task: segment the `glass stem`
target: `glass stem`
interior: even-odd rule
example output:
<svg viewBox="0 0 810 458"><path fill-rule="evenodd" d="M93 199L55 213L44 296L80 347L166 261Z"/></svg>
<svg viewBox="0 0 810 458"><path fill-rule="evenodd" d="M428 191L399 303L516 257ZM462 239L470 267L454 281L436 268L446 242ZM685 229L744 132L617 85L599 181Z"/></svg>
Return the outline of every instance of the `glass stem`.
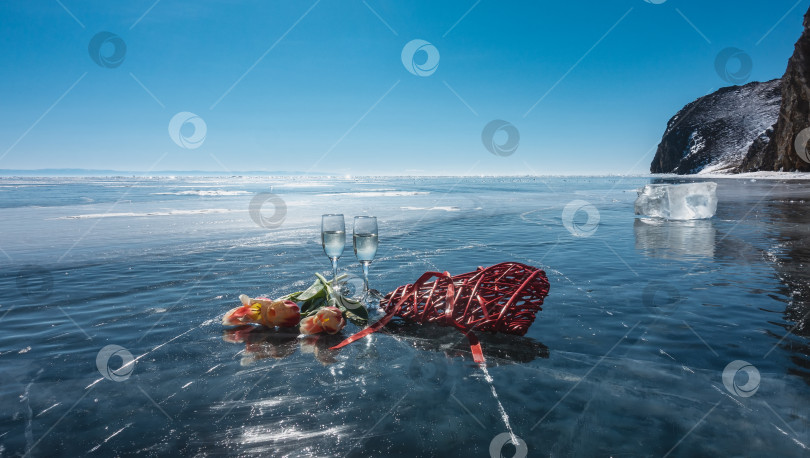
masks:
<svg viewBox="0 0 810 458"><path fill-rule="evenodd" d="M334 258L330 258L332 262L333 272L333 287L336 287L337 271L338 259L340 259L336 257Z"/></svg>
<svg viewBox="0 0 810 458"><path fill-rule="evenodd" d="M362 266L364 281L364 295L368 293L369 289L368 274L370 262L366 261L362 261L364 262L361 262Z"/></svg>

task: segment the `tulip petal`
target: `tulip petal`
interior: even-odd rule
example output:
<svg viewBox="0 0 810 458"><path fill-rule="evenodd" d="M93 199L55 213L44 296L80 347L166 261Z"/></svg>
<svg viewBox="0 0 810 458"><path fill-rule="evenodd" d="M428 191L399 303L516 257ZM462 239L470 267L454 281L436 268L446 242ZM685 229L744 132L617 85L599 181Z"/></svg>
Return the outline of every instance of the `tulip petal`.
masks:
<svg viewBox="0 0 810 458"><path fill-rule="evenodd" d="M318 311L316 315L315 315L321 326L328 334L335 334L341 330L342 330L345 325L345 321L340 310L335 307L324 307Z"/></svg>
<svg viewBox="0 0 810 458"><path fill-rule="evenodd" d="M309 316L300 321L300 333L307 335L316 334L322 332L323 328L321 327L320 323L316 318L316 316Z"/></svg>
<svg viewBox="0 0 810 458"><path fill-rule="evenodd" d="M238 307L234 308L224 314L222 324L225 325L235 325L244 324L245 320L243 319L251 313L251 307L248 305Z"/></svg>

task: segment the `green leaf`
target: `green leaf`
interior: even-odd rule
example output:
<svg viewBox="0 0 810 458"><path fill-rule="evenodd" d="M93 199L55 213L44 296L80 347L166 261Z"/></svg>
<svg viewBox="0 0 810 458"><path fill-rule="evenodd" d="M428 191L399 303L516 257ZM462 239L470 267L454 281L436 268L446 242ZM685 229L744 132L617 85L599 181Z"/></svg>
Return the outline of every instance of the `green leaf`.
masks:
<svg viewBox="0 0 810 458"><path fill-rule="evenodd" d="M301 301L307 301L309 300L318 294L323 292L324 284L320 280L316 280L311 286L302 292L299 293L296 300Z"/></svg>
<svg viewBox="0 0 810 458"><path fill-rule="evenodd" d="M298 301L298 297L304 292L302 291L297 291L278 298L277 301L290 300L296 302Z"/></svg>
<svg viewBox="0 0 810 458"><path fill-rule="evenodd" d="M341 299L348 308L353 309L360 307L365 308L360 301L350 298L341 295L340 297Z"/></svg>
<svg viewBox="0 0 810 458"><path fill-rule="evenodd" d="M339 304L339 308L344 311L347 318L354 322L360 321L364 324L368 322L368 311L364 305L358 301L347 298L341 295L337 295L336 299Z"/></svg>
<svg viewBox="0 0 810 458"><path fill-rule="evenodd" d="M361 318L354 314L354 313L347 311L346 313L345 311L346 318L354 324L358 326L364 326L368 324L368 319Z"/></svg>
<svg viewBox="0 0 810 458"><path fill-rule="evenodd" d="M324 294L319 294L315 296L304 302L301 306L301 310L302 314L308 315L317 310L325 306L326 302L325 292Z"/></svg>
<svg viewBox="0 0 810 458"><path fill-rule="evenodd" d="M365 306L359 301L349 298L343 296L339 296L341 301L346 308L352 310L352 312L367 318L368 312Z"/></svg>
<svg viewBox="0 0 810 458"><path fill-rule="evenodd" d="M358 326L364 326L368 323L368 319L359 317L350 311L342 308L343 313L346 319Z"/></svg>
<svg viewBox="0 0 810 458"><path fill-rule="evenodd" d="M359 301L349 298L344 297L340 293L336 292L332 286L333 281L329 281L319 273L315 273L316 279L310 287L303 291L292 293L281 298L295 301L299 303L301 311L302 318L316 314L318 310L324 307L336 307L341 310L346 319L359 326L362 326L368 323L368 311L364 305ZM345 273L337 278L338 281L346 277Z"/></svg>

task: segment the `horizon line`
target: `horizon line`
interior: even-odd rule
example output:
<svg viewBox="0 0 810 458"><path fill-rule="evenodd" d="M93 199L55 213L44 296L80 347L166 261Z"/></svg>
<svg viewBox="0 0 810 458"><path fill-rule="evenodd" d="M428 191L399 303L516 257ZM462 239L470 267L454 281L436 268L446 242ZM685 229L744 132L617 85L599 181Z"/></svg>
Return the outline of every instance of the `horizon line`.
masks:
<svg viewBox="0 0 810 458"><path fill-rule="evenodd" d="M733 174L729 173L688 174L682 175L671 173L580 173L538 174L434 174L430 175L408 174L330 174L315 172L281 171L236 171L224 173L196 170L173 170L149 172L100 169L0 169L0 178L175 178L179 176L184 178L300 178L337 179L348 180L362 178L386 177L413 178L568 178L572 177L599 178L615 177L620 178L634 177L639 178L789 178L810 179L810 172L759 171ZM34 174L37 172L44 173L41 175Z"/></svg>

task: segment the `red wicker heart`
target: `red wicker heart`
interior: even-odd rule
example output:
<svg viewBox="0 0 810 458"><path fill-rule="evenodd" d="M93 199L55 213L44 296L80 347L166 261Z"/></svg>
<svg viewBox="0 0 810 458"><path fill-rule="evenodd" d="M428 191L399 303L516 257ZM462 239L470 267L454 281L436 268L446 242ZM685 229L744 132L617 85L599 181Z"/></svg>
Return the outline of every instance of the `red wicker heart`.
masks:
<svg viewBox="0 0 810 458"><path fill-rule="evenodd" d="M382 319L331 348L340 348L382 328L394 316L418 323L435 323L441 326L454 326L469 338L475 362L484 362L479 341L471 331L475 330L524 335L540 310L549 289L549 283L544 271L521 263L507 262L452 277L449 273L426 272L413 284L401 286L384 297L380 305L387 313Z"/></svg>

